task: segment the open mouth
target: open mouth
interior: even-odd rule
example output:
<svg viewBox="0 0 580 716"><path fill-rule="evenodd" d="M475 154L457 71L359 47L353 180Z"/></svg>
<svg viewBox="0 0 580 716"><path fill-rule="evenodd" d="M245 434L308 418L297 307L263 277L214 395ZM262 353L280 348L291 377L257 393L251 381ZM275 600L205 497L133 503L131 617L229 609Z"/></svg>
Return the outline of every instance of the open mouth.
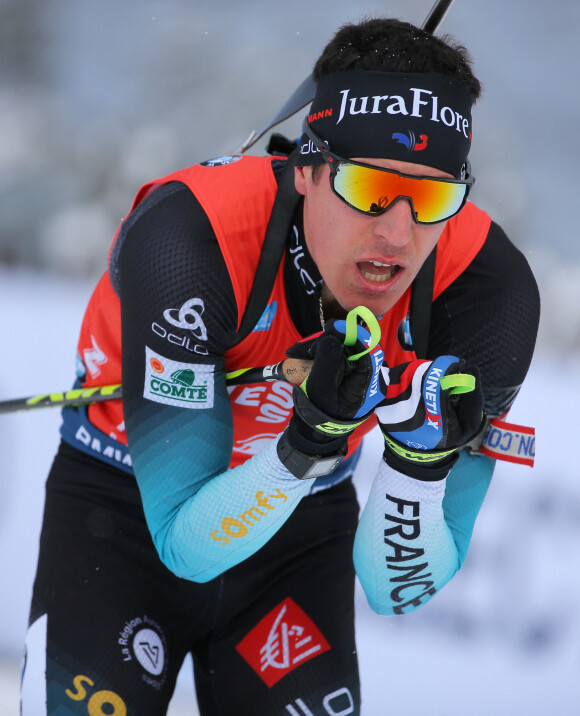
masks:
<svg viewBox="0 0 580 716"><path fill-rule="evenodd" d="M358 267L361 273L366 280L377 283L384 283L393 277L401 268L399 265L388 264L373 260L357 263Z"/></svg>

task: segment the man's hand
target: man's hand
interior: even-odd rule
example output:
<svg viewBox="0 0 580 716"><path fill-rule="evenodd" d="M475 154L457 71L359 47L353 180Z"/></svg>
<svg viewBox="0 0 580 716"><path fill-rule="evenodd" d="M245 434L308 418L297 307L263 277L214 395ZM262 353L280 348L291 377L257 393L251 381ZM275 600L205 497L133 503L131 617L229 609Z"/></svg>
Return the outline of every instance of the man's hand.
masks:
<svg viewBox="0 0 580 716"><path fill-rule="evenodd" d="M389 372L389 385L385 399L375 411L385 439L384 459L393 468L409 476L423 480L437 480L445 477L457 458L457 449L470 441L481 427L483 419L483 397L478 369L453 356L442 356L432 361L417 360L391 368Z"/></svg>
<svg viewBox="0 0 580 716"><path fill-rule="evenodd" d="M380 331L375 318L369 313L362 313L370 331L355 322L362 309L353 309L346 321L329 321L323 332L299 342L287 351L287 357L313 360L312 368L308 377L301 385L294 388L294 414L287 429L279 442L278 456L285 463L286 455L293 449L310 456L345 456L347 439L354 429L372 415L374 408L385 398L386 386L381 373L384 353L378 342Z"/></svg>

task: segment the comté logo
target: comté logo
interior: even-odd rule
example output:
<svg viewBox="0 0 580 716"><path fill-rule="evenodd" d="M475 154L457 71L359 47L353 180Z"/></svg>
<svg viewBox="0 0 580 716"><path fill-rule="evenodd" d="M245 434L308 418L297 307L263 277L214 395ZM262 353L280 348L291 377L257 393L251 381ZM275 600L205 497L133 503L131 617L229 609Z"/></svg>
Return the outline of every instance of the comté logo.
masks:
<svg viewBox="0 0 580 716"><path fill-rule="evenodd" d="M214 395L214 366L207 364L197 364L185 363L172 360L158 354L146 345L146 357L145 376L143 397L152 401L178 407L193 409L207 409L213 407Z"/></svg>
<svg viewBox="0 0 580 716"><path fill-rule="evenodd" d="M316 625L300 607L290 598L286 598L259 622L236 647L237 651L268 686L272 687L286 675L305 662L329 650L330 646Z"/></svg>

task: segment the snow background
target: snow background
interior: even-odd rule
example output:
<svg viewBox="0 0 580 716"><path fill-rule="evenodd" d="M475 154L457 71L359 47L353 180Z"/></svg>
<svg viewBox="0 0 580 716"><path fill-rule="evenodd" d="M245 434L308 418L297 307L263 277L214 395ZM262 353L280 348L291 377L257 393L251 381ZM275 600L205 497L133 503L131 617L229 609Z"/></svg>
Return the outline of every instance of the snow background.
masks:
<svg viewBox="0 0 580 716"><path fill-rule="evenodd" d="M564 716L580 714L578 675L580 664L578 542L580 527L580 485L570 446L576 444L574 417L580 379L580 245L575 217L580 139L573 122L580 114L577 71L580 66L580 3L574 0L457 0L442 27L469 47L486 92L475 110L475 138L472 159L477 181L472 198L500 222L531 263L541 287L543 312L537 355L509 419L536 427L538 451L535 469L500 464L477 523L472 546L463 570L428 606L400 619L375 616L359 592L357 622L365 716L392 714ZM104 266L109 243L137 188L146 180L193 162L227 153L277 110L307 73L322 47L339 23L368 14L390 14L421 24L432 0L333 0L272 2L221 0L115 0L0 0L0 400L67 388L72 381L77 333L87 299ZM46 474L58 442L58 410L0 416L0 715L16 716L19 663L36 560ZM366 442L364 462L356 481L363 502L381 443L375 434ZM194 714L190 675L183 674L172 707L171 715ZM295 137L299 118L282 128Z"/></svg>

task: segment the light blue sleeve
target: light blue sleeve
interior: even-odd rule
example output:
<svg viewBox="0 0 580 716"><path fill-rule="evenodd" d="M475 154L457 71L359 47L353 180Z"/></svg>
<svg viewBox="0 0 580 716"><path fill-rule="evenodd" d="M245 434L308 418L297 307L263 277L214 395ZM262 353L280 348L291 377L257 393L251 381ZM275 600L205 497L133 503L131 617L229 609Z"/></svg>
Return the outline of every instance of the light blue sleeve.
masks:
<svg viewBox="0 0 580 716"><path fill-rule="evenodd" d="M474 455L466 452L462 452L458 461L447 478L443 507L446 524L451 532L457 552L459 567L463 566L468 550L476 519L485 497L490 484L496 461L482 455Z"/></svg>
<svg viewBox="0 0 580 716"><path fill-rule="evenodd" d="M475 521L490 482L495 461L484 457L463 453L446 479L433 482L420 481L396 472L382 460L360 519L356 535L353 555L356 572L372 609L379 614L394 615L409 613L428 601L453 577L465 560Z"/></svg>
<svg viewBox="0 0 580 716"><path fill-rule="evenodd" d="M216 380L214 404L210 410L191 410L162 405L141 399L134 401L126 411L127 430L133 463L148 525L161 560L176 575L195 582L207 582L257 552L281 527L311 487L311 480L298 480L278 461L275 439L263 450L238 468L228 469L233 439L231 408L224 380Z"/></svg>

